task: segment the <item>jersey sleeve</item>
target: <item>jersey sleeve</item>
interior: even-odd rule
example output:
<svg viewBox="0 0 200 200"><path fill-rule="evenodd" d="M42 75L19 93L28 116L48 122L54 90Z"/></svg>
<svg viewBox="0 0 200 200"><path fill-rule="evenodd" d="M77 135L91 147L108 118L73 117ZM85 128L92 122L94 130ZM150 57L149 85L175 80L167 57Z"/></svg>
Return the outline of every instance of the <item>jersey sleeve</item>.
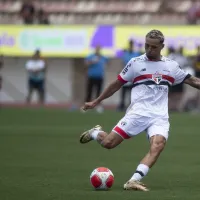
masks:
<svg viewBox="0 0 200 200"><path fill-rule="evenodd" d="M130 60L118 76L118 80L119 80L124 83L131 82L132 82L134 78L133 67L133 62L134 61Z"/></svg>
<svg viewBox="0 0 200 200"><path fill-rule="evenodd" d="M174 74L175 80L173 85L176 85L181 83L186 79L190 77L191 77L191 75L183 70L183 68L182 70L178 64L177 64L174 70Z"/></svg>

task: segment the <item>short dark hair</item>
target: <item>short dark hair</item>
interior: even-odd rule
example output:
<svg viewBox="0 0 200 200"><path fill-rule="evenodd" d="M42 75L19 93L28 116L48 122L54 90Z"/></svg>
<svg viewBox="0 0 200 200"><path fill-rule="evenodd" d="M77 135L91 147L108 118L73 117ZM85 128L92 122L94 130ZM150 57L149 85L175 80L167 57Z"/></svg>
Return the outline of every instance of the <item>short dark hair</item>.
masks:
<svg viewBox="0 0 200 200"><path fill-rule="evenodd" d="M159 43L163 43L165 38L164 37L163 33L161 31L157 30L152 30L148 33L147 33L146 37L148 37L153 39L157 39L161 42Z"/></svg>

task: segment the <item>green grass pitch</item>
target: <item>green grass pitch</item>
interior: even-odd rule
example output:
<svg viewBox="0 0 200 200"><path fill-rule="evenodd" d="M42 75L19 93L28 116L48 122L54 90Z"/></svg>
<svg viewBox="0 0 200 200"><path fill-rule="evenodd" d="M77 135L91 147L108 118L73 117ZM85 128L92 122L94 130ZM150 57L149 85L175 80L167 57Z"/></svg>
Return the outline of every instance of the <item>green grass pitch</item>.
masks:
<svg viewBox="0 0 200 200"><path fill-rule="evenodd" d="M151 191L146 193L134 191L123 191L122 186L131 176L140 160L146 153L149 145L145 133L124 142L116 148L111 150L106 150L99 146L96 142L92 142L86 145L79 144L79 137L80 133L98 124L102 125L105 131L110 131L113 127L124 114L110 111L100 115L93 112L89 112L84 114L76 112L68 112L67 110L45 109L27 109L23 108L13 109L0 109L0 200L147 200L200 200L200 115L178 114L171 114L171 127L170 136L167 145L158 162L150 171L147 177L143 180L149 187ZM110 191L94 191L91 186L89 180L89 176L93 169L100 166L104 166L110 168L115 176L115 182Z"/></svg>

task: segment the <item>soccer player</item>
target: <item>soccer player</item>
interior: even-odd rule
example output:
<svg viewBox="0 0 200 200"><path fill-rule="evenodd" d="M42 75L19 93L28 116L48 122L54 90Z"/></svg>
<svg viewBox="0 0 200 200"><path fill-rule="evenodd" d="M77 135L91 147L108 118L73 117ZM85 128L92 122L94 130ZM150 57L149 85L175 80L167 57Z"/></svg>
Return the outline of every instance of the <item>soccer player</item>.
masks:
<svg viewBox="0 0 200 200"><path fill-rule="evenodd" d="M92 95L94 94L97 98L100 94L102 89L105 76L104 73L106 65L108 62L108 58L105 57L101 52L101 46L96 46L95 51L95 52L86 57L85 62L86 67L87 65L87 81L86 94L86 98L85 100L86 102L91 101ZM98 111L96 112L102 113L103 111L103 107L99 105L96 109Z"/></svg>
<svg viewBox="0 0 200 200"><path fill-rule="evenodd" d="M150 144L150 148L148 152L138 165L134 174L124 185L124 190L136 190L147 191L149 190L145 185L140 182L142 178L146 176L149 170L156 162L165 145L168 138L169 127L170 125L168 119L168 95L169 87L177 84L184 83L188 84L200 90L200 79L197 78L185 72L179 67L178 63L161 55L161 51L164 46L164 35L158 30L152 30L146 35L145 42L145 54L131 59L119 75L117 79L112 82L102 93L98 98L91 102L86 102L82 108L84 110L92 109L96 106L103 100L111 96L123 86L126 82L133 82L133 88L131 92L131 103L127 110L125 115L112 130L110 134L108 134L102 130L102 127L98 125L90 130L83 133L80 137L80 143L86 143L92 140L95 140L101 144L104 148L111 149L120 144L124 139L128 139L135 136L144 131L146 131Z"/></svg>
<svg viewBox="0 0 200 200"><path fill-rule="evenodd" d="M3 55L0 55L0 71L2 67L3 69L4 61ZM0 92L2 88L2 77L0 73Z"/></svg>
<svg viewBox="0 0 200 200"><path fill-rule="evenodd" d="M133 40L129 40L129 45L128 49L124 51L121 57L123 67L124 69L124 66L128 63L130 59L141 55L140 52L138 52L134 50L134 42ZM121 89L120 102L118 108L120 111L124 111L127 107L125 101L126 103L126 99L127 93L128 95L131 91L133 83L131 82L127 82L129 83L124 84L122 88Z"/></svg>
<svg viewBox="0 0 200 200"><path fill-rule="evenodd" d="M47 68L45 60L40 56L40 51L38 50L37 49L34 53L34 54L31 59L27 61L26 65L26 69L28 73L28 94L26 100L28 104L29 102L30 104L33 91L35 90L38 92L39 96L39 101L42 105L45 101L45 80L46 70Z"/></svg>

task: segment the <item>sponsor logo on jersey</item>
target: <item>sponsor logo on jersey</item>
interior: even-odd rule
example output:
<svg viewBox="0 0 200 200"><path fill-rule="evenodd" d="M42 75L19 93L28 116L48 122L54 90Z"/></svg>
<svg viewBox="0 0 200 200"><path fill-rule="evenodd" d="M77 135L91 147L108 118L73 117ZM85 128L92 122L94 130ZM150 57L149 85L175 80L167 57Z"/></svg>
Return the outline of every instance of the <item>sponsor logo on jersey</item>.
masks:
<svg viewBox="0 0 200 200"><path fill-rule="evenodd" d="M121 121L121 125L124 126L127 124L127 123L123 121L122 123Z"/></svg>
<svg viewBox="0 0 200 200"><path fill-rule="evenodd" d="M140 70L142 71L140 72L145 71L146 71L146 68L144 68Z"/></svg>

